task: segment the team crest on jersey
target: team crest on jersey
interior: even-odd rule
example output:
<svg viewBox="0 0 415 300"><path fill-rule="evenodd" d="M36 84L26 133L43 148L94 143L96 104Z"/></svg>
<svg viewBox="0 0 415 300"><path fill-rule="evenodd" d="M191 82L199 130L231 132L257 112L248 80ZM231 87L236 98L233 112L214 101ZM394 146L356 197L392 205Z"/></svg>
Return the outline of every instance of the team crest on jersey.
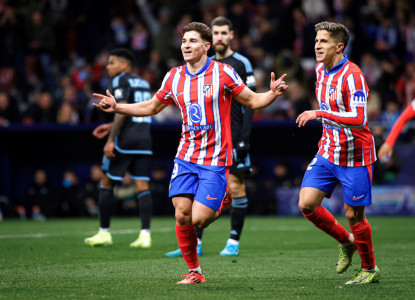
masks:
<svg viewBox="0 0 415 300"><path fill-rule="evenodd" d="M329 97L330 101L335 101L337 98L337 89L332 87L331 87L329 91Z"/></svg>
<svg viewBox="0 0 415 300"><path fill-rule="evenodd" d="M212 96L213 92L213 86L211 85L204 85L203 90L205 97L209 97L208 98Z"/></svg>
<svg viewBox="0 0 415 300"><path fill-rule="evenodd" d="M354 106L365 106L366 104L366 96L364 92L360 90L358 90L352 95L351 100L351 105Z"/></svg>
<svg viewBox="0 0 415 300"><path fill-rule="evenodd" d="M123 97L123 93L122 89L115 89L114 93L114 97L117 99L119 99Z"/></svg>
<svg viewBox="0 0 415 300"><path fill-rule="evenodd" d="M202 112L201 106L197 103L192 103L189 108L188 110L188 114L191 122L195 124L199 124L201 122L202 118Z"/></svg>

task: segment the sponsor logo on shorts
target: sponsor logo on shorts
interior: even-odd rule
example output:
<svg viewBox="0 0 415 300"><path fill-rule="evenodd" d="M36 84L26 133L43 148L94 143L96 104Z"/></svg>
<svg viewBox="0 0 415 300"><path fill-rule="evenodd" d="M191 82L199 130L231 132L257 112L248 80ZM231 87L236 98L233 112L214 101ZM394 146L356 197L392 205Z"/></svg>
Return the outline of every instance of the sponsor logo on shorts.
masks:
<svg viewBox="0 0 415 300"><path fill-rule="evenodd" d="M362 198L363 196L364 198L364 194L360 196L357 197L355 196L354 195L352 199L355 201L356 201Z"/></svg>
<svg viewBox="0 0 415 300"><path fill-rule="evenodd" d="M211 198L209 194L207 197L206 195L206 199L209 200L217 200L217 198L212 197Z"/></svg>

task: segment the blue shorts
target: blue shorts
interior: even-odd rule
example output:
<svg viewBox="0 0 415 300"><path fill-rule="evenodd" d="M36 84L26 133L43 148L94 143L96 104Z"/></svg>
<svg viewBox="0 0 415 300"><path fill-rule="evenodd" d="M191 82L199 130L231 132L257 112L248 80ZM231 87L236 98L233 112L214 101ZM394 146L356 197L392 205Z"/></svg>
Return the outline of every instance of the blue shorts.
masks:
<svg viewBox="0 0 415 300"><path fill-rule="evenodd" d="M327 192L328 194L327 198L329 198L337 184L340 182L342 186L344 203L350 206L367 206L371 204L372 196L371 192L372 180L372 173L373 167L372 165L360 167L344 167L333 164L321 156L317 154L308 166L303 179L301 187L312 187Z"/></svg>
<svg viewBox="0 0 415 300"><path fill-rule="evenodd" d="M226 192L227 182L227 176L229 172L229 167L209 166L199 165L187 162L177 158L174 161L174 166L171 178L169 194L169 197L173 197L182 194L190 194L194 195L194 200L195 200L217 211L220 207L224 196Z"/></svg>

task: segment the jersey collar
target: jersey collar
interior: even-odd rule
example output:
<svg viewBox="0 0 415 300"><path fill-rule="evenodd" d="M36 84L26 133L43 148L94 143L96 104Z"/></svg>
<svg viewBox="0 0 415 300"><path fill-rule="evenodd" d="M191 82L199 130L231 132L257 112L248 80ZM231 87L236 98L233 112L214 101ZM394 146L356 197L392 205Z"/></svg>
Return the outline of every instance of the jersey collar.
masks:
<svg viewBox="0 0 415 300"><path fill-rule="evenodd" d="M325 74L327 75L331 75L335 73L344 66L344 64L348 62L348 60L347 55L344 55L343 59L335 66L328 71L324 68L325 70Z"/></svg>
<svg viewBox="0 0 415 300"><path fill-rule="evenodd" d="M195 77L199 75L207 70L211 62L211 60L208 56L207 59L207 60L205 64L201 70L197 73L196 74L192 74L188 71L187 66L185 68L187 76L188 75L192 77Z"/></svg>

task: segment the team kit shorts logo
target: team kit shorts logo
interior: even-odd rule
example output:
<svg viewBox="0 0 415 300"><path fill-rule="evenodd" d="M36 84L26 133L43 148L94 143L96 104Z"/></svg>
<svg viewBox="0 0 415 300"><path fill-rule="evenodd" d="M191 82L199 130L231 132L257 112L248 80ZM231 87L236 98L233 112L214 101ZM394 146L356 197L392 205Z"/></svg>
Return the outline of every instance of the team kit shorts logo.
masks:
<svg viewBox="0 0 415 300"><path fill-rule="evenodd" d="M364 92L360 90L358 90L353 94L351 104L353 106L365 106L366 104L366 96Z"/></svg>

